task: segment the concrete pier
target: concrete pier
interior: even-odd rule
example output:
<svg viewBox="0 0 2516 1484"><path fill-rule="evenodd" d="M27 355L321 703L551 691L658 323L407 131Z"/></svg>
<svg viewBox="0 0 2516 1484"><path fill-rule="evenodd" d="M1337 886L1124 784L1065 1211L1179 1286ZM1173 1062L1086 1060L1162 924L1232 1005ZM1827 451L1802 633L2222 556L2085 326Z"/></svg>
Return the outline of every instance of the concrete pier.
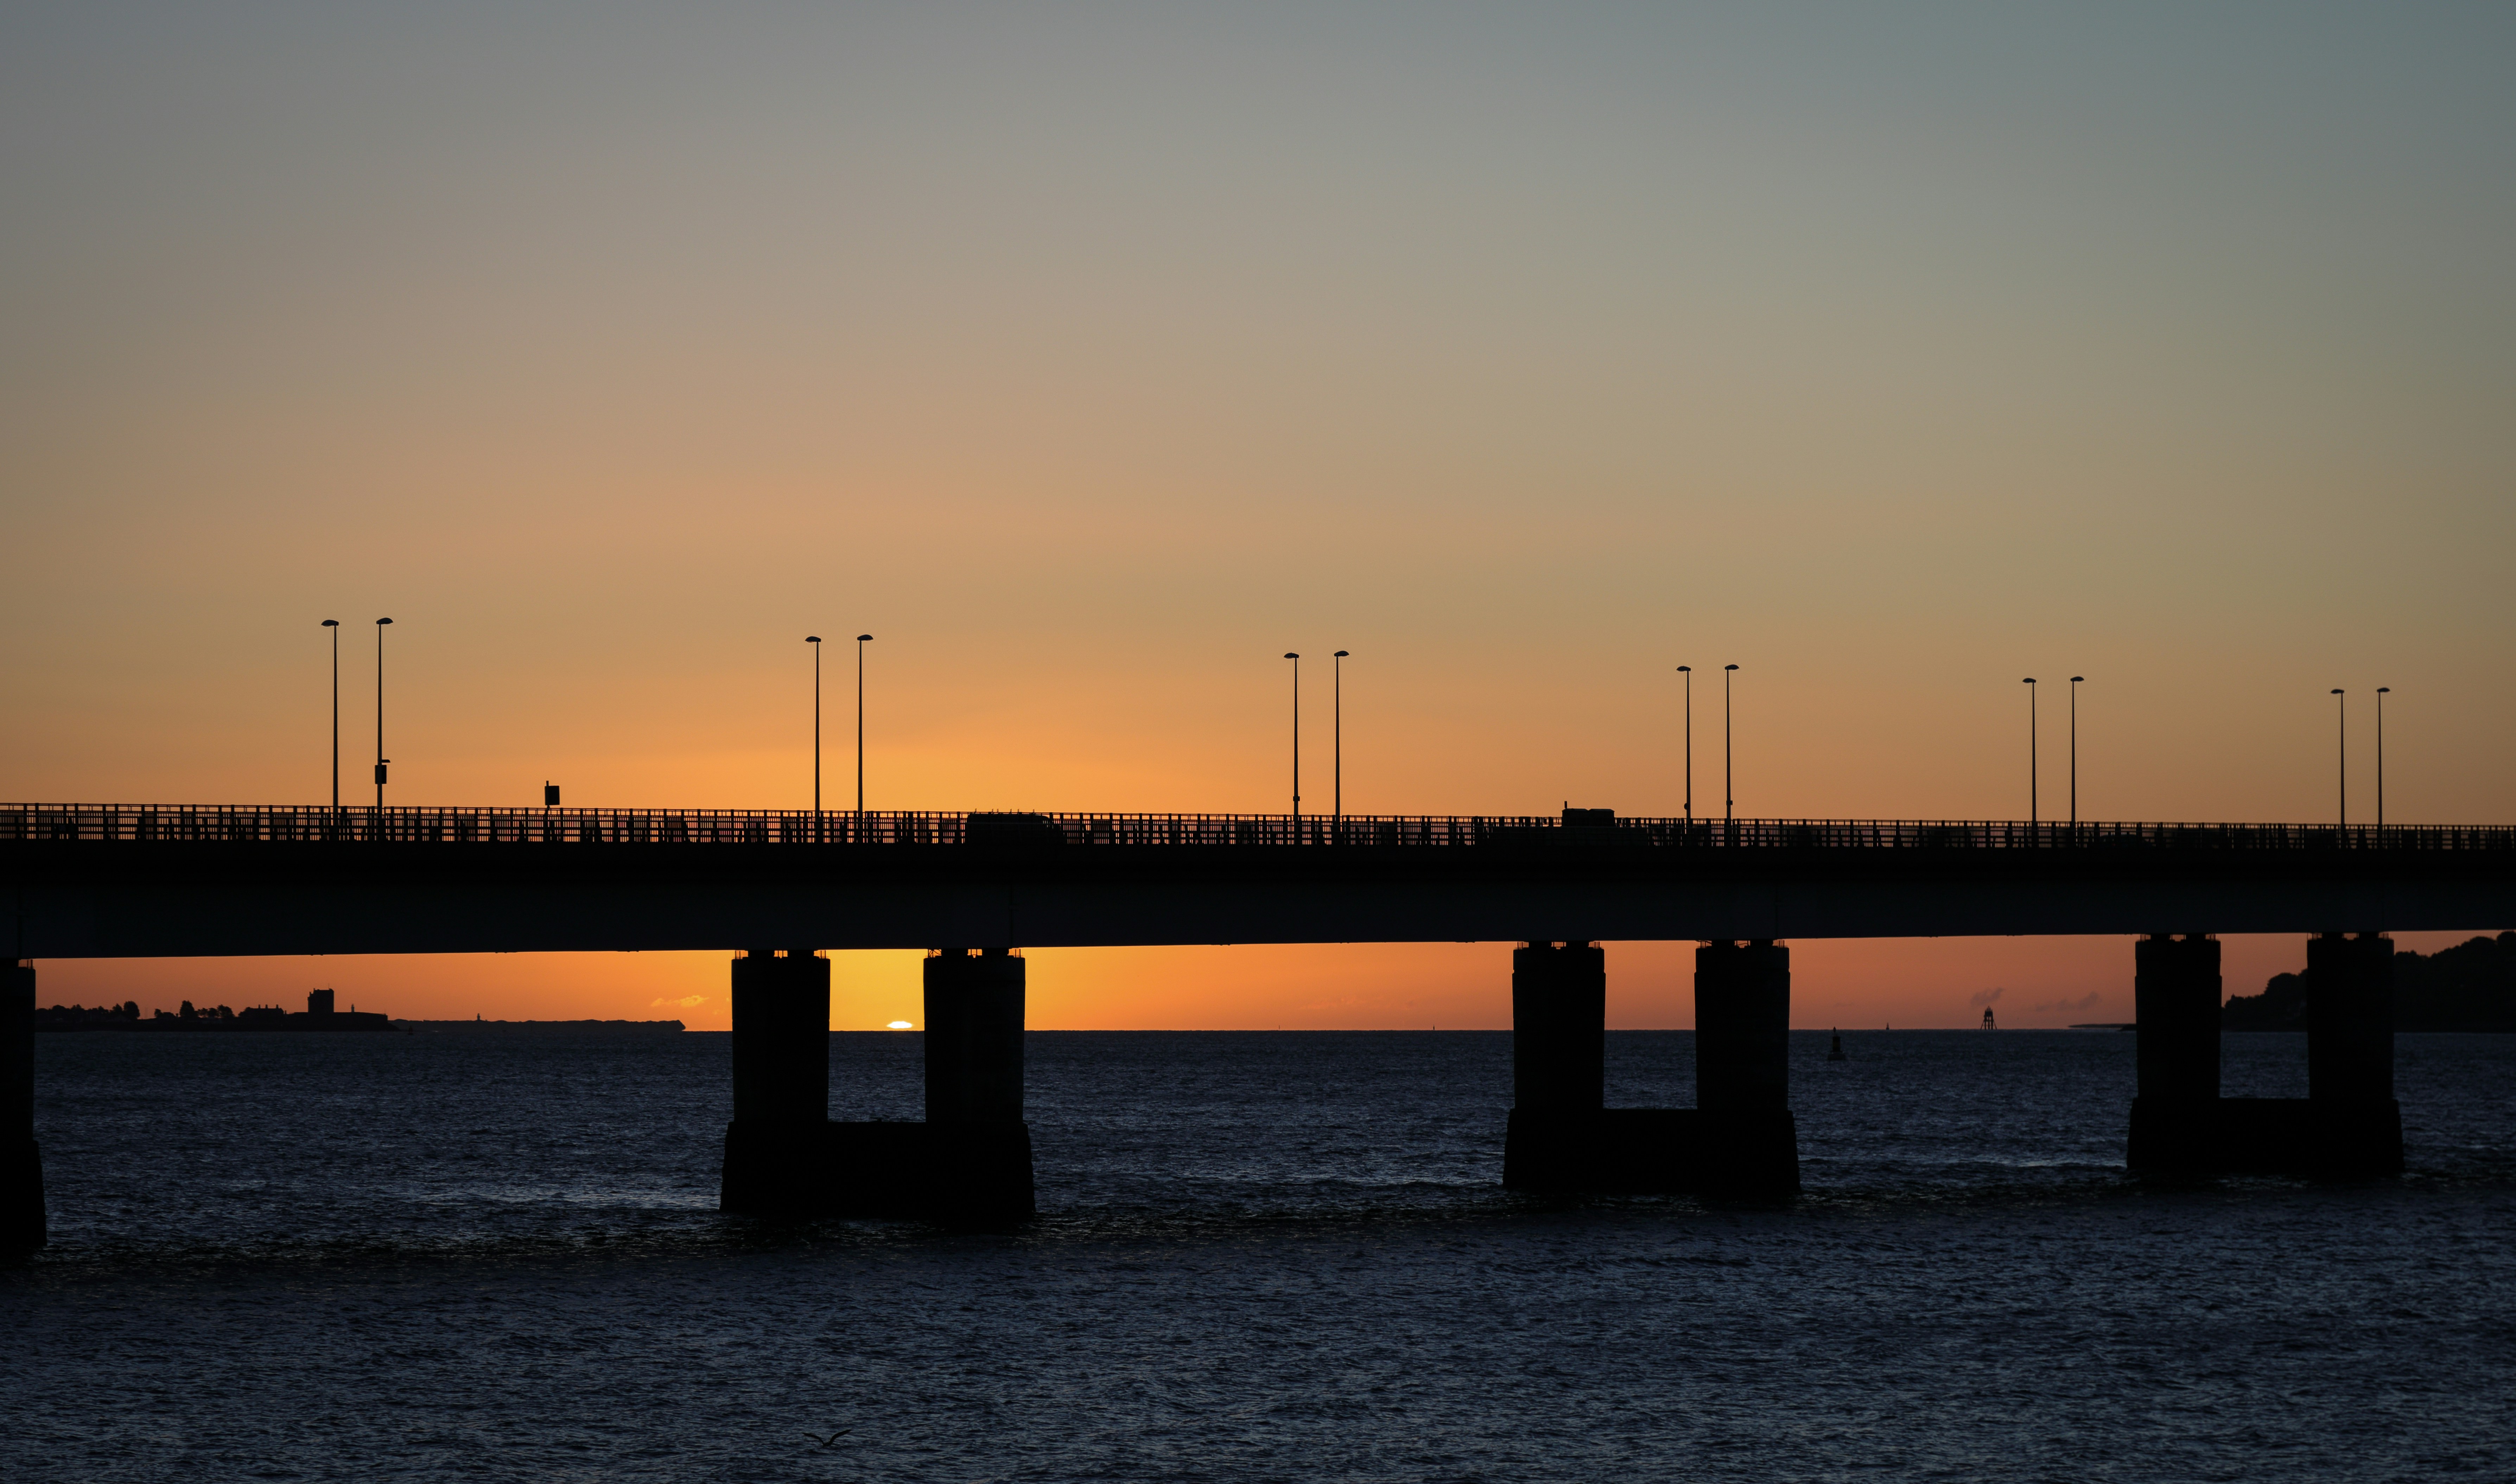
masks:
<svg viewBox="0 0 2516 1484"><path fill-rule="evenodd" d="M1023 1119L1024 961L1006 949L943 951L925 960L926 1121L830 1121L829 961L805 951L753 951L733 962L734 1120L727 1129L721 1210L778 1217L856 1216L992 1221L1030 1216L1034 1206L1028 1128Z"/></svg>
<svg viewBox="0 0 2516 1484"><path fill-rule="evenodd" d="M2202 1174L2225 1167L2230 1156L2220 1107L2221 944L2210 935L2155 933L2138 940L2135 946L2136 1093L2132 1105L2127 1152L2128 1168L2162 1173Z"/></svg>
<svg viewBox="0 0 2516 1484"><path fill-rule="evenodd" d="M1512 951L1513 1101L1507 1120L1503 1181L1509 1189L1571 1191L1599 1188L1605 1172L1600 1169L1604 1097L1605 988L1604 950L1590 942L1532 941Z"/></svg>
<svg viewBox="0 0 2516 1484"><path fill-rule="evenodd" d="M1702 1188L1732 1193L1772 1195L1795 1192L1799 1185L1795 1122L1788 1105L1789 960L1787 947L1770 940L1710 942L1697 948L1696 990L1699 1167Z"/></svg>
<svg viewBox="0 0 2516 1484"><path fill-rule="evenodd" d="M931 955L923 963L925 1028L925 1105L928 1122L938 1124L1020 1123L1024 1116L1024 1040L1027 993L1027 961L1002 948L983 951L947 950Z"/></svg>
<svg viewBox="0 0 2516 1484"><path fill-rule="evenodd" d="M983 950L943 950L924 960L926 1109L933 1177L928 1196L930 1213L951 1218L987 1220L1026 1217L1034 1212L1033 1165L1024 1103L1024 1061L1027 962L1007 948Z"/></svg>
<svg viewBox="0 0 2516 1484"><path fill-rule="evenodd" d="M1559 1192L1778 1194L1798 1189L1795 1132L1787 1104L1788 950L1770 942L1711 944L1698 953L1698 1108L1609 1108L1604 1105L1606 985L1604 951L1594 943L1531 941L1513 955L1514 1099L1506 1134L1504 1184L1513 1189Z"/></svg>
<svg viewBox="0 0 2516 1484"><path fill-rule="evenodd" d="M2401 1114L2394 1092L2392 990L2394 944L2378 932L2320 934L2307 943L2309 1116L2322 1172L2339 1175L2398 1174L2403 1168Z"/></svg>
<svg viewBox="0 0 2516 1484"><path fill-rule="evenodd" d="M925 1121L834 1122L827 1125L825 1215L992 1223L1023 1218L1034 1213L1033 1165L1023 1101L1027 963L1010 949L951 949L933 952L923 964Z"/></svg>
<svg viewBox="0 0 2516 1484"><path fill-rule="evenodd" d="M2393 1095L2391 989L2393 943L2377 932L2319 934L2308 942L2308 1098L2222 1098L2219 1085L2221 988L2219 943L2202 934L2150 934L2135 949L2138 1087L2132 1107L2126 1163L2133 1171L2169 1175L2269 1174L2355 1176L2398 1173L2403 1167L2400 1108Z"/></svg>
<svg viewBox="0 0 2516 1484"><path fill-rule="evenodd" d="M36 1000L36 972L31 963L21 961L10 967L4 992L0 990L0 1251L27 1251L47 1244L47 1222L40 1153L33 1132L33 1016Z"/></svg>
<svg viewBox="0 0 2516 1484"><path fill-rule="evenodd" d="M774 951L757 948L732 963L734 1120L727 1129L720 1209L753 1215L801 1216L826 1208L829 1081L829 962L806 950Z"/></svg>
<svg viewBox="0 0 2516 1484"><path fill-rule="evenodd" d="M1603 948L1591 943L1534 942L1514 950L1512 982L1514 1106L1543 1112L1596 1112L1604 1107L1606 979Z"/></svg>

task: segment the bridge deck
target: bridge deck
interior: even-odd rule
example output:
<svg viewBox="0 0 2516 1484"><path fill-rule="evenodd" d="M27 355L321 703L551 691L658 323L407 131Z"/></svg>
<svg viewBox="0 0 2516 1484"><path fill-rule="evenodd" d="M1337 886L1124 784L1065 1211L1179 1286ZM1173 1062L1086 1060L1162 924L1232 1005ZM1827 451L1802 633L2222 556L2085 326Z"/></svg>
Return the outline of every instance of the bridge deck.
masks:
<svg viewBox="0 0 2516 1484"><path fill-rule="evenodd" d="M396 808L0 804L0 880L13 896L19 958L393 952L1096 945L1261 942L1670 939L2409 929L2494 930L2516 923L2516 829L2504 827L1944 821L1600 819L1542 816L1347 816Z"/></svg>

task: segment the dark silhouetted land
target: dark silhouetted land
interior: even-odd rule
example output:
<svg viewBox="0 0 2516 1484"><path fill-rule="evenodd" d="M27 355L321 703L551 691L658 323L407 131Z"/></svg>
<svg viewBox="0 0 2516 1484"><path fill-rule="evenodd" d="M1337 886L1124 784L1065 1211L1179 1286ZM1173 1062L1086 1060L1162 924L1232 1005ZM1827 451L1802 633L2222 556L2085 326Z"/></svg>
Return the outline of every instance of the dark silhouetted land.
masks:
<svg viewBox="0 0 2516 1484"><path fill-rule="evenodd" d="M424 1032L495 1033L605 1033L621 1034L677 1033L687 1029L679 1019L646 1021L594 1019L495 1021L477 1018L469 1020L397 1020L392 1023L398 1029Z"/></svg>
<svg viewBox="0 0 2516 1484"><path fill-rule="evenodd" d="M2395 1029L2408 1032L2465 1031L2516 1031L2516 930L2473 939L2429 955L2407 952L2395 956L2393 993ZM2274 975L2259 995L2231 998L2222 1009L2223 1030L2305 1030L2310 980L2307 971Z"/></svg>

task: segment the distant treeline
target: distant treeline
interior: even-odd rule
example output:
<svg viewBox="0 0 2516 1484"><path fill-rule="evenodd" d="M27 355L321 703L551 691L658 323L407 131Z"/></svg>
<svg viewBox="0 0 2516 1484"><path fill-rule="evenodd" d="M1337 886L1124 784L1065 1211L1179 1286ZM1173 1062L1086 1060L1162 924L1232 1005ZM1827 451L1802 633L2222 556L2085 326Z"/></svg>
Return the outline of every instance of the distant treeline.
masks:
<svg viewBox="0 0 2516 1484"><path fill-rule="evenodd" d="M391 1028L382 1012L331 1011L328 991L320 991L324 1007L321 1012L290 1012L276 1006L259 1006L237 1010L224 1005L196 1007L187 999L176 1012L160 1010L144 1018L136 1002L91 1008L75 1005L34 1009L32 1027L36 1031L185 1033L245 1031L384 1031Z"/></svg>
<svg viewBox="0 0 2516 1484"><path fill-rule="evenodd" d="M2397 1031L2516 1031L2516 930L2491 937L2479 936L2430 955L2403 952L2394 958L2393 999ZM2223 1007L2223 1030L2305 1030L2310 975L2303 971L2274 975L2260 995L2233 997Z"/></svg>

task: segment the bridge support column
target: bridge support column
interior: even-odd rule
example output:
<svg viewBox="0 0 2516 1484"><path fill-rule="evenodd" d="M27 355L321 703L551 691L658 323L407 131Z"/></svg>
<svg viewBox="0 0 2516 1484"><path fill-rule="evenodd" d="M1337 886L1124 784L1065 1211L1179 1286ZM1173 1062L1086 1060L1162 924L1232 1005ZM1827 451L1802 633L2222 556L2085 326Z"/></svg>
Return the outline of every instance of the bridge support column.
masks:
<svg viewBox="0 0 2516 1484"><path fill-rule="evenodd" d="M1508 1117L1503 1181L1507 1188L1568 1191L1602 1187L1610 1172L1601 1169L1604 1136L1605 973L1603 949L1591 943L1534 941L1514 950L1512 979L1514 1103Z"/></svg>
<svg viewBox="0 0 2516 1484"><path fill-rule="evenodd" d="M2132 1108L2126 1164L2135 1171L2176 1175L2238 1173L2363 1175L2398 1173L2403 1167L2400 1109L2393 1092L2391 993L2393 944L2377 932L2321 934L2308 941L2308 1098L2220 1097L2219 1093L2220 944L2202 935L2153 934L2136 944L2137 1090Z"/></svg>
<svg viewBox="0 0 2516 1484"><path fill-rule="evenodd" d="M1033 1165L1024 1103L1024 1077L1027 962L1007 948L944 950L924 960L926 1112L931 1145L931 1207L936 1214L956 1218L987 1220L1024 1217L1034 1214Z"/></svg>
<svg viewBox="0 0 2516 1484"><path fill-rule="evenodd" d="M0 990L0 1250L24 1251L46 1245L47 1224L40 1154L34 1135L33 1103L33 1018L36 995L36 974L31 963L20 962L9 968L5 990Z"/></svg>
<svg viewBox="0 0 2516 1484"><path fill-rule="evenodd" d="M2126 1162L2129 1169L2164 1173L2199 1174L2220 1169L2236 1151L2230 1144L2249 1141L2241 1124L2244 1109L2223 1121L2220 1108L2221 944L2207 935L2157 933L2141 938L2135 945L2136 1092L2132 1105Z"/></svg>
<svg viewBox="0 0 2516 1484"><path fill-rule="evenodd" d="M1795 1121L1788 1107L1789 960L1787 947L1770 940L1708 942L1696 950L1696 987L1698 1132L1701 1178L1706 1189L1745 1194L1788 1194L1799 1188Z"/></svg>
<svg viewBox="0 0 2516 1484"><path fill-rule="evenodd" d="M976 952L958 948L938 951L923 962L925 1114L924 1122L834 1122L827 1125L828 1214L845 1216L895 1217L990 1223L1027 1217L1034 1212L1033 1166L1023 1102L1027 962L1004 947Z"/></svg>
<svg viewBox="0 0 2516 1484"><path fill-rule="evenodd" d="M2355 1175L2397 1174L2404 1168L2400 1109L2394 1094L2392 990L2394 944L2377 932L2320 934L2308 942L2308 1007L2309 1124L2315 1145L2313 1163L2322 1174Z"/></svg>
<svg viewBox="0 0 2516 1484"><path fill-rule="evenodd" d="M1707 944L1697 951L1698 1108L1605 1108L1605 969L1603 949L1581 942L1531 942L1513 955L1514 1092L1506 1141L1504 1182L1507 1187L1543 1191L1709 1192L1750 1195L1788 1194L1799 1188L1795 1126L1787 1098L1788 949L1772 941Z"/></svg>
<svg viewBox="0 0 2516 1484"><path fill-rule="evenodd" d="M797 1216L817 1214L828 1207L829 961L800 948L781 955L756 949L732 962L734 1120L727 1129L720 1209L751 1215Z"/></svg>

